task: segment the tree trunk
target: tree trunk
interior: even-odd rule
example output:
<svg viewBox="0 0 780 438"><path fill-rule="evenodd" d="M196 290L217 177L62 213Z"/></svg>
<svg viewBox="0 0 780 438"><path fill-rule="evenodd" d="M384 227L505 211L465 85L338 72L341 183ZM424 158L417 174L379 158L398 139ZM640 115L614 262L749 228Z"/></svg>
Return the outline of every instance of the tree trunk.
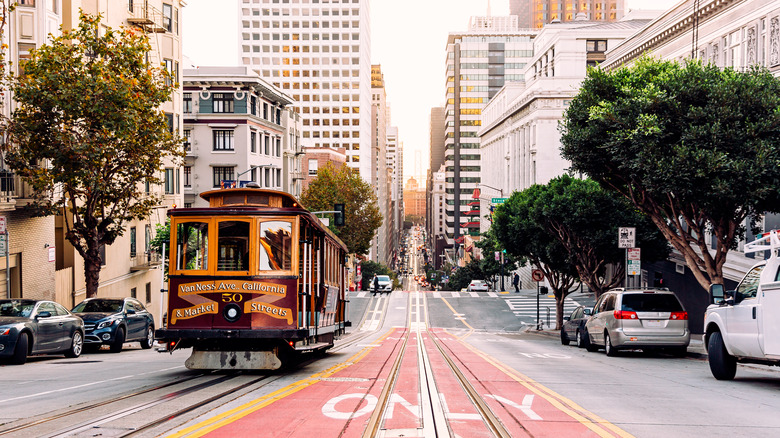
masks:
<svg viewBox="0 0 780 438"><path fill-rule="evenodd" d="M99 276L102 262L99 251L98 249L88 248L86 253L88 257L84 257L84 270L86 286L86 298L91 298L97 296L97 294L99 283Z"/></svg>

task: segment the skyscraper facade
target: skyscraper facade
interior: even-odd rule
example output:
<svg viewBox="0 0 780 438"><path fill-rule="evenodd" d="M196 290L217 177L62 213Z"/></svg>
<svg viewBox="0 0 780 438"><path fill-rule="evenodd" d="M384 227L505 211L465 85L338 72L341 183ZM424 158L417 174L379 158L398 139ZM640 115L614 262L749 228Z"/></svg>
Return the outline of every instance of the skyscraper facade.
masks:
<svg viewBox="0 0 780 438"><path fill-rule="evenodd" d="M377 197L379 210L383 217L383 221L374 238L370 256L373 261L384 263L389 266L392 244L390 240L391 234L389 217L391 213L390 186L391 180L388 172L387 141L387 128L389 121L389 114L383 75L381 69L381 65L372 65L372 75L371 86L372 98L371 115L372 119L371 140L371 179L370 183Z"/></svg>
<svg viewBox="0 0 780 438"><path fill-rule="evenodd" d="M625 11L625 0L510 0L510 14L517 16L520 28L534 28L538 29L555 20L562 22L570 22L578 19L589 21L596 21L613 22L623 18Z"/></svg>
<svg viewBox="0 0 780 438"><path fill-rule="evenodd" d="M369 0L300 0L241 0L239 50L243 65L248 65L294 100L303 122L302 140L305 146L345 148L349 166L358 171L367 182L371 177L371 84Z"/></svg>
<svg viewBox="0 0 780 438"><path fill-rule="evenodd" d="M473 192L481 183L480 148L479 133L482 109L506 82L523 82L524 68L533 55L533 39L538 31L518 28L517 16L504 17L471 17L468 31L449 34L447 49L447 63L445 121L445 156L446 236L448 245L461 244L461 235L468 234L478 237L481 214L474 207Z"/></svg>

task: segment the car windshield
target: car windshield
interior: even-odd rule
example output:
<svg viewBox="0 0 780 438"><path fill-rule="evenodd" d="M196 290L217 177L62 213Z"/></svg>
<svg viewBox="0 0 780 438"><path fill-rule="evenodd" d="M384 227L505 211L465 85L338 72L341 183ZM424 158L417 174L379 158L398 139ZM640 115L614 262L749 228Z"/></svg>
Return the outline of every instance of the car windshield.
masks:
<svg viewBox="0 0 780 438"><path fill-rule="evenodd" d="M0 316L19 317L29 317L34 309L35 303L36 302L24 300L4 300L0 302Z"/></svg>
<svg viewBox="0 0 780 438"><path fill-rule="evenodd" d="M378 278L379 281L390 281L390 277L386 275L379 275Z"/></svg>
<svg viewBox="0 0 780 438"><path fill-rule="evenodd" d="M481 285L485 284L484 281L480 280L472 280L471 284L474 285Z"/></svg>
<svg viewBox="0 0 780 438"><path fill-rule="evenodd" d="M116 313L121 311L123 306L123 300L91 300L82 302L73 308L72 312L76 313L93 312L99 312L103 313L105 312Z"/></svg>
<svg viewBox="0 0 780 438"><path fill-rule="evenodd" d="M622 310L626 311L645 312L674 312L683 310L681 305L674 295L667 293L662 294L652 293L643 293L639 294L627 294L623 295L622 304Z"/></svg>

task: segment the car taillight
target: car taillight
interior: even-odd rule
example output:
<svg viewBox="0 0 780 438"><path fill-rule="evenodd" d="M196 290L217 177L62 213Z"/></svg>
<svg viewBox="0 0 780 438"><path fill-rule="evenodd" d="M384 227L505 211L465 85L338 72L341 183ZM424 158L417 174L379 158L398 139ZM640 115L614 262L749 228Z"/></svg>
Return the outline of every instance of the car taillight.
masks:
<svg viewBox="0 0 780 438"><path fill-rule="evenodd" d="M616 319L638 319L636 312L630 311L614 310L613 314Z"/></svg>
<svg viewBox="0 0 780 438"><path fill-rule="evenodd" d="M670 318L668 319L673 320L688 320L688 316L687 312L683 311L681 312L671 312Z"/></svg>

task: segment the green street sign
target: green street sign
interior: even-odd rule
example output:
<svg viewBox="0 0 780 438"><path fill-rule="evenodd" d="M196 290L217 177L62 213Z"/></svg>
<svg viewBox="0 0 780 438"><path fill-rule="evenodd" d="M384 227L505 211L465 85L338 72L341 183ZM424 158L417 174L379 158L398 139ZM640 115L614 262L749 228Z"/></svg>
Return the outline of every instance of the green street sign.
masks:
<svg viewBox="0 0 780 438"><path fill-rule="evenodd" d="M492 198L491 201L492 204L502 204L509 198Z"/></svg>

